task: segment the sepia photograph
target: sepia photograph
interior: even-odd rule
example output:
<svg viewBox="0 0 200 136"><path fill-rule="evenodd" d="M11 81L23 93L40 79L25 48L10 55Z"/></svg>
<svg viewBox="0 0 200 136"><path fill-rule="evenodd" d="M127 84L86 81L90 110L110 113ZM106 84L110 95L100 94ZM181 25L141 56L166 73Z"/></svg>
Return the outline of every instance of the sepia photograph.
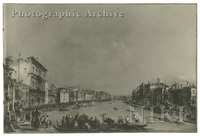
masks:
<svg viewBox="0 0 200 136"><path fill-rule="evenodd" d="M197 133L197 13L197 4L116 4L40 4L6 3L2 3L3 14L2 25L3 35L3 99L3 134L28 134L53 133L57 134L70 133L170 133Z"/></svg>

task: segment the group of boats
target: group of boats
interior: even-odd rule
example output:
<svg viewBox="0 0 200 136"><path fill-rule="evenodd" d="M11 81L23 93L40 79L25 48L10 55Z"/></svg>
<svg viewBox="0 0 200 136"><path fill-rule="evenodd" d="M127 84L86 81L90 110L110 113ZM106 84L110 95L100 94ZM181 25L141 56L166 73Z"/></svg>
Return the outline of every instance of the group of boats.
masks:
<svg viewBox="0 0 200 136"><path fill-rule="evenodd" d="M101 132L130 132L135 130L138 131L145 131L145 128L148 124L148 120L146 123L142 124L136 124L131 122L129 123L115 123L111 125L110 125L103 123L100 124L99 128L85 129L75 129L63 128L61 124L58 123L58 120L56 126L54 126L55 129L62 133L69 133L86 132L90 133Z"/></svg>
<svg viewBox="0 0 200 136"><path fill-rule="evenodd" d="M69 133L86 132L90 133L101 132L117 132L130 131L130 132L135 130L138 131L138 130L140 131L144 131L146 126L148 125L148 119L146 123L136 123L132 122L124 123L117 123L109 124L108 126L108 124L104 122L100 124L99 128L83 129L75 129L63 128L61 124L58 123L58 121L56 121L56 126L54 126L59 132L64 133ZM113 109L117 111L118 109L119 108L113 107ZM109 103L107 104L111 104L113 103Z"/></svg>
<svg viewBox="0 0 200 136"><path fill-rule="evenodd" d="M65 105L59 107L59 111L69 111L69 107L67 106L63 106ZM80 109L81 107L77 105L76 105L71 108L72 109Z"/></svg>
<svg viewBox="0 0 200 136"><path fill-rule="evenodd" d="M79 129L75 128L77 129L70 128L72 129L68 128L63 128L61 124L58 123L58 121L56 121L56 125L53 127L57 130L62 133L76 133L81 132L79 133L84 132L90 133L105 132L123 132L140 131L145 131L145 127L148 125L148 121L147 119L146 123L137 123L133 122L123 123L118 123L108 124L104 122L100 123L100 126L97 128L86 129L82 128L83 129L77 128ZM63 107L63 109L59 108L59 110L64 110L66 111L70 109ZM118 111L118 108L114 107L113 106L113 110ZM80 108L81 107L75 106L72 109ZM110 104L112 104L112 102L107 103Z"/></svg>
<svg viewBox="0 0 200 136"><path fill-rule="evenodd" d="M57 105L52 105L54 104L50 105L45 105L38 107L37 108L37 109L45 111L49 111L57 109Z"/></svg>

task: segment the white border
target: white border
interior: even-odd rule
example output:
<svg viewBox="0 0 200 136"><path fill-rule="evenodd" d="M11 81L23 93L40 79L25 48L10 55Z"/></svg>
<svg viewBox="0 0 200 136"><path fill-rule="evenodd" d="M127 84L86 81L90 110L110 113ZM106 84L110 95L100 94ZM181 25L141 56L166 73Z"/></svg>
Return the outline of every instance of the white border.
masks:
<svg viewBox="0 0 200 136"><path fill-rule="evenodd" d="M68 0L67 3L66 2L65 0L43 0L41 3L41 0L36 0L29 2L26 0L20 0L16 1L12 0L2 0L0 10L1 14L0 12L1 18L0 25L3 26L2 22L3 20L3 8L2 10L3 3L23 3L32 4L30 3L39 4L45 4L50 3L63 4L76 3L81 3L79 4L86 3L92 3L96 4L103 3L129 3L133 4L137 3L144 4L157 3L161 4L180 3L197 3L197 29L199 25L198 18L199 20L199 10L198 6L199 2L198 0L166 0L161 2L160 0L150 0L152 1L144 0L133 0L135 1L127 0L118 1L116 0L94 0L96 1L88 0ZM108 136L113 135L145 135L143 134L151 135L155 135L153 136L160 135L172 135L177 136L178 133L172 134L174 133L107 133L109 134L104 133L103 135ZM3 60L3 46L1 46L0 50L0 65L1 63L0 69L0 73L1 97L2 99L3 97L3 66L2 68ZM0 130L1 134L3 134L3 100L1 99L0 109L0 121L1 119L0 125L1 123ZM198 36L199 31L198 29L197 34L197 52L199 52L198 44L199 34ZM3 36L1 31L0 36L1 45L3 45ZM198 69L199 71L199 61L197 61L197 74L199 77ZM197 89L199 90L198 84L199 86L199 80L197 80ZM190 136L191 135L196 135L199 133L189 133ZM81 135L79 134L66 134L76 136ZM199 123L199 109L198 111L198 125ZM186 136L188 135L187 133L183 133L180 135L184 135ZM88 134L91 135L101 135L103 134ZM199 60L199 56L197 53L197 60ZM197 90L198 97L199 99L199 93ZM43 134L36 134L39 135L45 135ZM89 135L87 134L80 134L83 135ZM199 108L199 103L198 105L198 110ZM2 26L1 29L2 31ZM55 135L57 134L52 134Z"/></svg>

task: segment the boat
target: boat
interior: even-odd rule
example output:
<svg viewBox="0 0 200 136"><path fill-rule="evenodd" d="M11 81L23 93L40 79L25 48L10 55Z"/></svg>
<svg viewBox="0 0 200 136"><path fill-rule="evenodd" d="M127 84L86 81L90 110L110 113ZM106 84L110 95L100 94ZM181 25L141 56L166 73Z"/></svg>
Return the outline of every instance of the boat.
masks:
<svg viewBox="0 0 200 136"><path fill-rule="evenodd" d="M148 120L147 123L143 124L137 124L131 123L123 124L119 123L115 123L111 125L106 125L106 126L102 123L99 128L91 129L87 130L89 129L75 129L63 128L59 123L58 125L58 121L56 121L56 126L53 127L58 131L62 133L74 133L85 132L89 133L102 132L117 132L119 130L120 132L124 130L125 131L135 129L143 131L146 126L148 125Z"/></svg>
<svg viewBox="0 0 200 136"><path fill-rule="evenodd" d="M143 124L139 123L141 124L130 123L120 124L121 123L116 123L114 128L111 130L115 130L116 128L120 130L130 130L135 129L140 130L144 130L144 129L148 124L148 122L144 123L145 124L141 123Z"/></svg>
<svg viewBox="0 0 200 136"><path fill-rule="evenodd" d="M61 124L60 125L56 119L56 126L53 127L58 131L62 133L78 133L85 132L89 133L90 132L91 133L100 132L103 130L99 128L97 129L72 129L74 128L71 129L67 128L63 128Z"/></svg>
<svg viewBox="0 0 200 136"><path fill-rule="evenodd" d="M64 108L60 108L59 111L69 111L69 109Z"/></svg>
<svg viewBox="0 0 200 136"><path fill-rule="evenodd" d="M112 104L112 102L111 102L107 104Z"/></svg>
<svg viewBox="0 0 200 136"><path fill-rule="evenodd" d="M114 110L119 110L115 107L113 107Z"/></svg>
<svg viewBox="0 0 200 136"><path fill-rule="evenodd" d="M76 106L72 107L72 109L80 109L80 107L79 106Z"/></svg>
<svg viewBox="0 0 200 136"><path fill-rule="evenodd" d="M66 107L63 106L59 107L59 111L68 111L70 110Z"/></svg>
<svg viewBox="0 0 200 136"><path fill-rule="evenodd" d="M148 121L145 123L139 123L137 124L133 123L129 123L125 125L129 127L134 127L143 128L147 126L148 125Z"/></svg>

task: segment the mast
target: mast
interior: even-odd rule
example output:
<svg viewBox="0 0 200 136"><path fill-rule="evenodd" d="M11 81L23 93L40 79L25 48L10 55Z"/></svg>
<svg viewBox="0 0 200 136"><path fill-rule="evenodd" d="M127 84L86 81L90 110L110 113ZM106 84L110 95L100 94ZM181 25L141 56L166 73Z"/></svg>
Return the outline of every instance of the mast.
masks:
<svg viewBox="0 0 200 136"><path fill-rule="evenodd" d="M19 52L18 67L18 83L20 80L20 61L21 53Z"/></svg>

